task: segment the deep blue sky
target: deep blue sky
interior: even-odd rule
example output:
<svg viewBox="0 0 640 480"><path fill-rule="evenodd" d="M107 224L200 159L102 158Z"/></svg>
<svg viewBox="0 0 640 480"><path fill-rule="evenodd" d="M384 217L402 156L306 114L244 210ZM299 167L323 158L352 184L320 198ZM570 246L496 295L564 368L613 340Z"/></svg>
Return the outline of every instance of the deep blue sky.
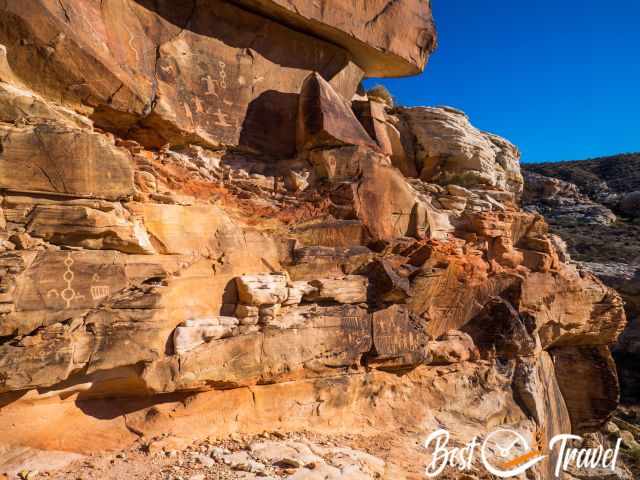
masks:
<svg viewBox="0 0 640 480"><path fill-rule="evenodd" d="M421 76L399 79L367 80L366 86L384 83L402 105L450 105L464 110L477 127L502 135L520 147L525 162L579 159L640 150L640 0L432 0L440 45Z"/></svg>

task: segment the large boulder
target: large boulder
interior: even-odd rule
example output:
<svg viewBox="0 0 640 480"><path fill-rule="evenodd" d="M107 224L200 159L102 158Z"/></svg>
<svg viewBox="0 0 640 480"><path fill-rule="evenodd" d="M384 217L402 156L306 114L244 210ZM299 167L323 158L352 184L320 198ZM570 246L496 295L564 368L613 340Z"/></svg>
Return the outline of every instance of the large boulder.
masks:
<svg viewBox="0 0 640 480"><path fill-rule="evenodd" d="M300 95L298 115L298 143L301 150L306 149L336 147L347 145L357 145L375 148L375 143L353 113L348 103L336 93L329 83L316 73L312 73L304 81Z"/></svg>
<svg viewBox="0 0 640 480"><path fill-rule="evenodd" d="M399 170L382 161L380 156L372 155L361 159L359 165L361 173L359 181L351 186L355 213L365 226L373 239L387 241L400 236L410 236L418 238L425 236L436 239L446 239L449 232L453 230L449 217L446 213L432 205L429 199L415 190Z"/></svg>
<svg viewBox="0 0 640 480"><path fill-rule="evenodd" d="M255 9L304 31L308 31L319 37L326 39L347 49L367 75L373 77L402 76L420 73L436 44L436 38L430 3L417 0L403 0L392 2L384 0L374 0L365 2L334 0L324 0L320 3L309 0L239 0L239 3Z"/></svg>
<svg viewBox="0 0 640 480"><path fill-rule="evenodd" d="M6 81L17 80L47 98L55 99L90 116L101 127L151 146L193 143L240 146L280 156L292 156L295 152L294 126L298 93L304 77L315 70L334 85L344 98L351 99L364 73L381 76L404 75L421 71L435 45L435 32L429 3L407 0L390 4L378 0L362 9L355 3L331 2L319 9L314 2L248 0L236 3L216 1L202 2L181 1L113 0L102 2L39 0L35 5L11 0L1 6L0 43L6 46L7 66L2 75Z"/></svg>
<svg viewBox="0 0 640 480"><path fill-rule="evenodd" d="M406 125L406 129L415 139L415 160L421 178L442 183L452 183L468 186L484 185L499 188L519 195L524 187L519 165L520 154L517 148L505 139L489 133L482 132L473 126L463 112L447 107L416 107L399 109L398 114Z"/></svg>
<svg viewBox="0 0 640 480"><path fill-rule="evenodd" d="M619 384L614 361L607 346L597 347L568 347L551 350L559 387L566 402L571 422L573 432L578 434L586 432L599 430L611 416L618 404L620 392Z"/></svg>

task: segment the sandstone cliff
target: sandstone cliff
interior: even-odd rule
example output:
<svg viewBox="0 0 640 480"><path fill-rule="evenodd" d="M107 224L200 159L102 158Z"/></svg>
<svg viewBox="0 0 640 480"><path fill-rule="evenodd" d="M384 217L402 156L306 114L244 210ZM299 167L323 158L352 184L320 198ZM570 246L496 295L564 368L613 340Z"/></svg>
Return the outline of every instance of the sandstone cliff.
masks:
<svg viewBox="0 0 640 480"><path fill-rule="evenodd" d="M306 429L329 434L352 432L412 446L406 458L385 458L374 474L387 478L414 478L422 471L426 453L416 447L432 429L447 427L461 442L506 424L527 434L593 431L605 423L618 402L618 383L609 348L626 324L620 297L595 277L564 262L542 216L519 209L523 185L517 148L500 137L477 130L463 113L449 107L396 109L354 93L363 75L397 75L420 72L436 42L429 3L415 0L384 2L283 1L9 0L0 5L0 177L2 207L0 245L0 471L16 472L25 458L55 458L123 448L138 442L151 452L169 438L184 439ZM550 460L533 472L538 479L549 478Z"/></svg>
<svg viewBox="0 0 640 480"><path fill-rule="evenodd" d="M638 322L640 311L640 226L635 199L640 195L637 174L638 154L628 154L591 160L568 162L561 164L543 164L527 165L525 171L526 186L523 201L527 210L543 214L550 225L553 232L566 241L567 252L581 267L594 273L609 286L617 290L623 297L629 323L614 350L620 374L623 378L622 385L623 402L636 405L640 400L640 378L637 372L637 363L640 352L640 329Z"/></svg>

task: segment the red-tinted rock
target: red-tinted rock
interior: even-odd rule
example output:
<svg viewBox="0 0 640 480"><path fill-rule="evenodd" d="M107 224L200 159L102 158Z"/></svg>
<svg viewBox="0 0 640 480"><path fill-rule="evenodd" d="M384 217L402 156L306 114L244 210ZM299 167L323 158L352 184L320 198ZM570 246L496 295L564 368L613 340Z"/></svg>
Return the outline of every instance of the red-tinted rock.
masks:
<svg viewBox="0 0 640 480"><path fill-rule="evenodd" d="M345 100L336 93L328 82L317 73L313 73L307 77L303 84L300 95L298 117L298 144L301 149L336 147L347 145L358 145L376 148L376 145L356 117Z"/></svg>
<svg viewBox="0 0 640 480"><path fill-rule="evenodd" d="M578 434L591 431L596 431L604 425L618 405L620 390L615 364L607 346L598 347L565 347L551 350L555 366L556 376L570 415L573 432Z"/></svg>

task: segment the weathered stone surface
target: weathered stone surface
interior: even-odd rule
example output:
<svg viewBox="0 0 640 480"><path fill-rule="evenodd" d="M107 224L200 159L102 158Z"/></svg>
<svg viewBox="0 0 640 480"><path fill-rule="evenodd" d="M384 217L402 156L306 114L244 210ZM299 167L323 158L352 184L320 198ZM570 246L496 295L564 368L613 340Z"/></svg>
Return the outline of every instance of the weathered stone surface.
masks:
<svg viewBox="0 0 640 480"><path fill-rule="evenodd" d="M125 258L116 252L101 251L91 252L37 252L3 254L3 263L9 267L3 277L3 281L8 287L4 302L13 305L11 312L2 319L0 332L4 335L21 334L28 334L37 328L77 316L81 316L130 285L128 276L134 283L143 281L147 278L167 276L161 266L144 265L139 277L128 269Z"/></svg>
<svg viewBox="0 0 640 480"><path fill-rule="evenodd" d="M86 118L68 109L48 103L44 99L25 88L12 76L11 83L0 73L0 122L17 124L22 123L38 125L47 122L53 122L77 128L91 128L91 122ZM6 60L6 49L0 44L0 63Z"/></svg>
<svg viewBox="0 0 640 480"><path fill-rule="evenodd" d="M371 138L375 140L383 153L390 156L394 155L394 151L389 134L389 129L386 120L385 108L384 104L373 100L368 101L360 101L352 102L352 107L358 118Z"/></svg>
<svg viewBox="0 0 640 480"><path fill-rule="evenodd" d="M385 259L373 262L368 268L366 272L371 285L371 294L374 301L394 303L404 303L411 295L411 285L406 273L397 271L394 267L394 262Z"/></svg>
<svg viewBox="0 0 640 480"><path fill-rule="evenodd" d="M361 221L355 220L331 220L327 221L312 222L308 224L303 224L296 227L291 233L302 245L312 247L322 246L327 247L336 247L347 248L365 245L369 239L369 235L365 227Z"/></svg>
<svg viewBox="0 0 640 480"><path fill-rule="evenodd" d="M447 107L437 108L418 107L399 110L399 115L408 126L408 130L414 135L417 143L416 162L421 178L446 183L456 183L464 186L487 185L520 194L523 188L523 181L519 166L520 155L516 147L498 136L482 132L473 127L464 113Z"/></svg>
<svg viewBox="0 0 640 480"><path fill-rule="evenodd" d="M569 228L579 225L611 225L617 218L613 211L605 206L593 201L587 196L581 193L574 184L554 178L548 177L531 172L524 171L525 187L523 198L523 203L528 206L529 210L538 212L546 217L552 224Z"/></svg>
<svg viewBox="0 0 640 480"><path fill-rule="evenodd" d="M559 454L559 447L555 447L552 451L547 452L549 439L561 434L572 433L572 426L565 399L557 380L553 362L550 355L546 352L542 352L537 358L524 357L518 361L514 378L514 389L517 396L529 415L534 418L539 426L538 434L536 439L542 444L543 450L549 456L542 464L542 478L553 478L555 474L555 469Z"/></svg>
<svg viewBox="0 0 640 480"><path fill-rule="evenodd" d="M315 290L315 287L308 282L304 281L294 281L288 283L287 288L288 292L287 294L287 298L282 304L286 306L291 305L296 305L301 303L304 296L305 295L309 294Z"/></svg>
<svg viewBox="0 0 640 480"><path fill-rule="evenodd" d="M90 114L99 126L136 139L147 145L198 143L239 145L280 155L293 155L295 146L295 116L298 93L303 79L313 70L330 80L350 65L349 53L342 48L286 27L280 23L225 2L206 2L195 5L188 1L151 3L130 0L101 6L81 1L67 2L63 9L56 1L40 0L36 8L12 1L5 5L0 40L7 48L8 59L16 76L36 92ZM285 43L296 47L286 52L279 46ZM25 38L18 33L18 29L29 33Z"/></svg>
<svg viewBox="0 0 640 480"><path fill-rule="evenodd" d="M551 350L552 355L559 386L567 405L573 432L581 433L591 431L595 431L602 427L609 419L618 404L620 390L614 361L607 346L587 347L565 347Z"/></svg>
<svg viewBox="0 0 640 480"><path fill-rule="evenodd" d="M297 280L311 280L323 276L328 276L336 278L340 277L341 275L354 273L369 262L374 255L372 251L365 246L341 247L314 246L316 247L303 247L295 250L293 256L293 263L287 267L292 279Z"/></svg>
<svg viewBox="0 0 640 480"><path fill-rule="evenodd" d="M423 474L421 441L435 428L447 428L461 443L505 424L527 434L564 431L568 413L581 424L599 421L616 401L607 396L612 371L603 349L617 338L624 322L621 299L587 273L564 264L541 216L519 211L518 151L504 140L475 130L461 113L446 109L402 110L354 95L363 74L379 70L388 75L420 67L433 40L429 2L318 2L268 0L222 1L38 0L31 5L9 0L0 6L0 82L1 161L0 182L0 450L24 447L82 452L127 446L140 438L171 443L165 433L188 438L319 428L375 438L377 445L394 436L385 458L402 458L409 479ZM296 463L299 475L406 476L358 452L325 450L314 470L299 457L279 459ZM576 351L585 382L572 391L564 361ZM234 466L257 473L257 460L250 449L229 455ZM361 100L363 128L351 110L351 99ZM295 151L299 123L302 150ZM203 466L214 462L200 454Z"/></svg>
<svg viewBox="0 0 640 480"><path fill-rule="evenodd" d="M40 192L79 197L91 197L111 199L117 199L129 196L133 193L133 166L131 158L127 151L117 147L106 136L88 131L53 125L44 125L21 127L0 126L0 188L21 192Z"/></svg>
<svg viewBox="0 0 640 480"><path fill-rule="evenodd" d="M348 49L360 66L364 69L368 76L378 77L385 76L401 76L415 74L423 69L429 55L435 47L435 30L429 4L413 0L403 0L389 4L382 0L376 0L362 4L352 1L343 2L335 0L325 1L321 6L307 0L238 0L241 4L249 6L303 30L331 41Z"/></svg>
<svg viewBox="0 0 640 480"><path fill-rule="evenodd" d="M482 312L461 328L462 331L468 333L485 356L495 356L505 359L515 359L525 356L532 356L540 351L540 345L534 332L529 332L523 319L515 308L507 300L498 297L490 300L484 307Z"/></svg>
<svg viewBox="0 0 640 480"><path fill-rule="evenodd" d="M596 275L607 285L615 289L623 298L629 324L613 350L621 380L621 394L624 403L635 403L640 396L640 382L637 375L638 315L640 311L640 291L637 272L638 268L639 229L632 219L634 213L624 209L623 201L628 195L632 198L638 187L637 176L634 167L637 163L637 157L633 154L558 164L547 164L533 165L525 170L526 187L523 201L526 209L543 214L550 225L551 231L562 237L567 251L565 257L578 261L580 266Z"/></svg>
<svg viewBox="0 0 640 480"><path fill-rule="evenodd" d="M280 304L286 301L288 297L287 277L281 273L274 274L258 275L253 276L249 275L241 276L236 279L236 284L238 291L239 299L245 304L258 306Z"/></svg>
<svg viewBox="0 0 640 480"><path fill-rule="evenodd" d="M440 239L446 236L447 232L452 229L445 215L441 215L438 209L429 204L428 200L420 197L398 170L383 164L374 157L361 160L362 177L359 184L353 186L355 209L359 217L368 229L374 240L388 240L402 236L419 236L426 231L430 237Z"/></svg>
<svg viewBox="0 0 640 480"><path fill-rule="evenodd" d="M214 254L221 251L228 244L234 242L235 238L241 236L241 231L222 210L214 206L201 204L190 206L130 202L127 207L133 215L141 220L149 234L151 244L158 253L167 254Z"/></svg>
<svg viewBox="0 0 640 480"><path fill-rule="evenodd" d="M472 338L466 333L451 330L434 341L428 342L427 349L429 357L429 361L434 364L452 364L476 360L480 357Z"/></svg>
<svg viewBox="0 0 640 480"><path fill-rule="evenodd" d="M337 182L347 180L356 177L362 173L363 165L370 161L388 165L387 159L381 155L367 148L360 146L345 146L340 148L320 149L312 150L309 154L309 158L314 167L315 174L322 179L326 178L333 182Z"/></svg>
<svg viewBox="0 0 640 480"><path fill-rule="evenodd" d="M367 300L367 293L368 281L366 277L354 275L350 275L343 278L329 279L318 279L308 282L315 290L306 294L303 298L308 301L333 301L345 304L350 304L365 303Z"/></svg>
<svg viewBox="0 0 640 480"><path fill-rule="evenodd" d="M591 275L579 275L570 269L566 269L560 272L551 274L539 273L532 273L522 285L519 307L520 312L534 321L543 348L585 345L606 345L615 342L627 323L620 297L612 290L605 286Z"/></svg>
<svg viewBox="0 0 640 480"><path fill-rule="evenodd" d="M140 219L131 217L118 205L113 205L113 209L105 211L84 206L60 205L37 205L30 214L27 231L33 236L42 238L54 244L71 245L98 250L117 250L125 253L142 254L151 254L155 253L148 234Z"/></svg>
<svg viewBox="0 0 640 480"><path fill-rule="evenodd" d="M381 369L394 370L401 370L417 366L427 360L427 336L423 328L414 320L410 318L409 310L406 306L394 305L386 309L374 312L372 316L373 340L373 349L367 363Z"/></svg>
<svg viewBox="0 0 640 480"><path fill-rule="evenodd" d="M486 266L480 263L472 263L460 258L452 258L445 260L439 260L437 256L429 260L428 264L415 277L413 284L413 295L408 303L413 313L428 320L427 328L430 335L437 338L451 330L458 330L472 318L479 314L485 304L493 297L507 289L518 280L513 276L504 274L492 276L487 275Z"/></svg>
<svg viewBox="0 0 640 480"><path fill-rule="evenodd" d="M50 386L65 380L75 370L82 367L88 360L92 349L87 337L81 331L74 334L73 329L57 322L33 335L13 343L6 343L0 346L0 392Z"/></svg>
<svg viewBox="0 0 640 480"><path fill-rule="evenodd" d="M234 317L213 317L209 318L188 320L181 325L177 327L173 335L174 352L180 355L210 341L232 336L237 332L238 319Z"/></svg>
<svg viewBox="0 0 640 480"><path fill-rule="evenodd" d="M360 145L374 148L376 145L355 116L348 103L335 92L329 83L316 73L312 73L305 80L301 88L298 113L298 145L300 149L335 147L346 145Z"/></svg>
<svg viewBox="0 0 640 480"><path fill-rule="evenodd" d="M322 458L315 454L307 444L301 442L291 441L283 443L272 441L253 442L250 447L251 453L261 461L267 464L280 464L300 467L315 462L323 462Z"/></svg>
<svg viewBox="0 0 640 480"><path fill-rule="evenodd" d="M346 369L359 362L361 357L371 349L371 318L361 308L349 306L318 307L305 324L291 329L269 329L261 332L212 341L180 355L179 360L174 357L158 364L144 373L145 381L156 391L168 391L199 388L207 384L226 386L252 385L258 382L286 381L307 376L315 376Z"/></svg>

